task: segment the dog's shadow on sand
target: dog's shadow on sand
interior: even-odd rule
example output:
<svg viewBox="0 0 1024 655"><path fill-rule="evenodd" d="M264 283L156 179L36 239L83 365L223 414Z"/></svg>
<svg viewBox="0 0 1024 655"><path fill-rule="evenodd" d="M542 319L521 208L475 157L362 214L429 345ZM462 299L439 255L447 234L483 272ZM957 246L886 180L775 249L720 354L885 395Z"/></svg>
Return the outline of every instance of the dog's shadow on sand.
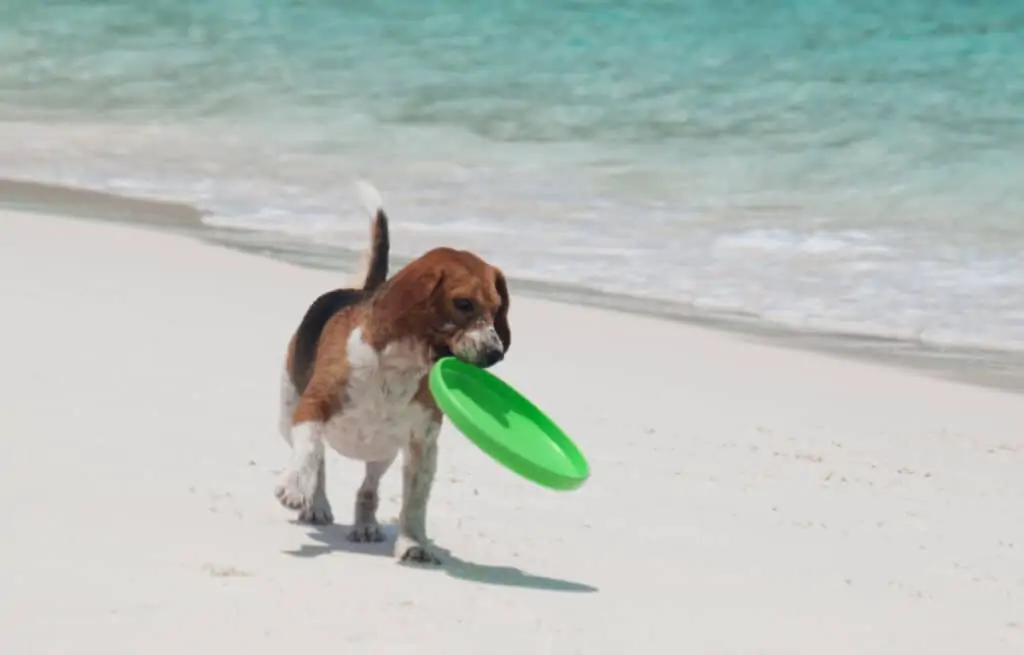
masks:
<svg viewBox="0 0 1024 655"><path fill-rule="evenodd" d="M500 586L527 588L549 591L584 593L593 593L599 591L595 587L582 583L530 574L514 567L477 564L460 559L447 550L434 545L434 550L443 561L440 567L423 567L427 570L434 569L455 578L476 583ZM348 539L349 526L333 525L315 526L307 535L317 543L305 543L296 550L284 551L289 555L305 558L313 558L337 552L343 552L391 558L397 529L392 525L381 525L386 539L378 543L356 543ZM302 525L307 528L312 526Z"/></svg>

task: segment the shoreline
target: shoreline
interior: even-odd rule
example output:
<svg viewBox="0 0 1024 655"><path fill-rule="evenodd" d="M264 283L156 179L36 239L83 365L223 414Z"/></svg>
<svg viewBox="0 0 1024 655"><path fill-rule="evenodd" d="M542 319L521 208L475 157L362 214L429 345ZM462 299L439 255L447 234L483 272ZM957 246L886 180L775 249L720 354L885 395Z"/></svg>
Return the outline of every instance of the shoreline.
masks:
<svg viewBox="0 0 1024 655"><path fill-rule="evenodd" d="M681 304L605 292L576 286L509 277L517 292L535 298L683 323L726 332L781 347L834 355L922 372L932 376L1024 395L1024 352L928 344L924 342L844 332L813 331L775 324L751 315L704 311ZM132 224L181 234L210 243L312 269L344 271L359 260L362 251L327 246L277 233L233 229L208 225L202 219L209 213L185 203L129 196L116 193L28 180L0 178L0 208L91 221ZM394 269L408 260L394 256Z"/></svg>

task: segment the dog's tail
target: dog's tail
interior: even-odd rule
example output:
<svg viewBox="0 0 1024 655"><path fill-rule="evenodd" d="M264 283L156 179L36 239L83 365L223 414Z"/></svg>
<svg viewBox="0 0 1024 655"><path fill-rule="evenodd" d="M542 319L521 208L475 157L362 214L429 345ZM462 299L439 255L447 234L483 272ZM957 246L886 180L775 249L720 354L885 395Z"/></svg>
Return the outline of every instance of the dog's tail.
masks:
<svg viewBox="0 0 1024 655"><path fill-rule="evenodd" d="M384 283L387 278L389 270L389 250L390 246L389 237L388 218L384 209L381 195L373 185L361 180L357 185L361 201L364 207L371 214L371 221L370 244L357 275L352 281L352 286L371 292Z"/></svg>

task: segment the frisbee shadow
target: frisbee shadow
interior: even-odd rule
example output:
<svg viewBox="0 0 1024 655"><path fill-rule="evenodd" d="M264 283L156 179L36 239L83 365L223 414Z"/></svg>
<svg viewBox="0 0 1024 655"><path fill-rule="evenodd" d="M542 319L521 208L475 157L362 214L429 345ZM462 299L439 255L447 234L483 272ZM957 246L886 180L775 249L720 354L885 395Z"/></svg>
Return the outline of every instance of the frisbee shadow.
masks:
<svg viewBox="0 0 1024 655"><path fill-rule="evenodd" d="M514 567L477 564L460 559L447 550L434 547L444 562L442 569L446 574L454 578L471 582L499 586L537 589L538 590L579 593L596 593L598 588L583 583L531 574Z"/></svg>

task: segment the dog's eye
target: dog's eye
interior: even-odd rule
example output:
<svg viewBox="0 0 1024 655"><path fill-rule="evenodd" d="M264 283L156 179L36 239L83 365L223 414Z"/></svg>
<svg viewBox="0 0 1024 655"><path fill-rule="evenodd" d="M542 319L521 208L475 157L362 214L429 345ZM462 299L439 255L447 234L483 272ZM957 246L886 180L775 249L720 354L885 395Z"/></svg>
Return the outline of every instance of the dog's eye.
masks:
<svg viewBox="0 0 1024 655"><path fill-rule="evenodd" d="M471 313L474 309L474 304L472 300L465 298L457 298L453 300L453 304L456 310L465 313Z"/></svg>

